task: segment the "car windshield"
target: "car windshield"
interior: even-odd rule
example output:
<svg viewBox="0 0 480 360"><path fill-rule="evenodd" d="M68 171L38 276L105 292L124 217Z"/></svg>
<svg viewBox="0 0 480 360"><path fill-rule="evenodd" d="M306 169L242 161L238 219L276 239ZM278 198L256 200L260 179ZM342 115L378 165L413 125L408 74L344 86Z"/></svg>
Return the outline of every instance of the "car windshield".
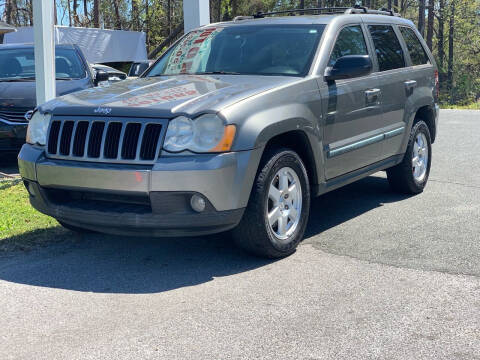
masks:
<svg viewBox="0 0 480 360"><path fill-rule="evenodd" d="M35 80L35 66L34 49L33 48L3 49L0 50L0 81L12 81ZM86 72L81 60L74 49L56 48L55 53L55 57L56 79L76 79L85 78Z"/></svg>
<svg viewBox="0 0 480 360"><path fill-rule="evenodd" d="M166 52L148 73L146 77L166 75L191 74L229 74L305 76L308 72L320 38L325 26L321 25L238 25L226 27L211 27L190 32Z"/></svg>

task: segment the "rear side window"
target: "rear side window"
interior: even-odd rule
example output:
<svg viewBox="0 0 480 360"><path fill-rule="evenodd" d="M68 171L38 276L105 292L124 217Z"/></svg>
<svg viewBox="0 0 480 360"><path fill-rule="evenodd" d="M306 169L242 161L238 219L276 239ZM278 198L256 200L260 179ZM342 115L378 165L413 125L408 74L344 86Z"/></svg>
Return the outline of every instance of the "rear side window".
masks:
<svg viewBox="0 0 480 360"><path fill-rule="evenodd" d="M342 29L339 34L332 52L329 62L329 66L333 66L337 59L343 56L350 55L368 55L366 44L362 30L360 26L356 25L357 26L349 26Z"/></svg>
<svg viewBox="0 0 480 360"><path fill-rule="evenodd" d="M420 65L429 63L429 59L420 41L415 33L412 29L405 27L399 27L408 49L412 63L412 65Z"/></svg>
<svg viewBox="0 0 480 360"><path fill-rule="evenodd" d="M398 39L392 27L388 25L369 25L368 27L373 40L378 61L379 71L383 71L405 67L405 62L402 48Z"/></svg>

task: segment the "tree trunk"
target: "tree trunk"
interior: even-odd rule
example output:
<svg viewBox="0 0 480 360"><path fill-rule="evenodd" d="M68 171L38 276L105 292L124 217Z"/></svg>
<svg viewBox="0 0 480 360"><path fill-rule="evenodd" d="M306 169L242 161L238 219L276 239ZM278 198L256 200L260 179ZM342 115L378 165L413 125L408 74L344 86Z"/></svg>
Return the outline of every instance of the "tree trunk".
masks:
<svg viewBox="0 0 480 360"><path fill-rule="evenodd" d="M419 12L418 25L418 29L423 38L424 35L425 21L425 0L419 0Z"/></svg>
<svg viewBox="0 0 480 360"><path fill-rule="evenodd" d="M119 8L118 0L113 0L114 11L115 15L115 29L120 30L121 30L121 22Z"/></svg>
<svg viewBox="0 0 480 360"><path fill-rule="evenodd" d="M86 24L87 23L89 22L88 19L88 11L87 0L83 0L83 10Z"/></svg>
<svg viewBox="0 0 480 360"><path fill-rule="evenodd" d="M11 1L13 0L6 0L5 5L5 19L7 23L7 24L11 24L12 16L12 10Z"/></svg>
<svg viewBox="0 0 480 360"><path fill-rule="evenodd" d="M439 11L438 28L439 26L438 33L438 57L440 72L441 73L443 72L444 58L445 54L444 53L444 12L445 0L439 0Z"/></svg>
<svg viewBox="0 0 480 360"><path fill-rule="evenodd" d="M455 6L455 2L452 0L451 5L451 9L449 23L449 27L448 42L449 44L448 63L447 84L450 95L450 103L453 103L453 95L452 91L453 87L453 69L454 51L453 47L454 39L454 26Z"/></svg>
<svg viewBox="0 0 480 360"><path fill-rule="evenodd" d="M399 11L398 0L394 0L393 5L393 9L396 13L397 12Z"/></svg>
<svg viewBox="0 0 480 360"><path fill-rule="evenodd" d="M238 10L238 4L237 0L230 0L230 4L232 11L231 16L232 20L235 16L239 15L237 14Z"/></svg>
<svg viewBox="0 0 480 360"><path fill-rule="evenodd" d="M434 15L434 0L429 0L428 3L428 11L427 26L428 24L427 31L427 36L426 41L427 45L431 51L433 49L433 45Z"/></svg>
<svg viewBox="0 0 480 360"><path fill-rule="evenodd" d="M33 26L33 0L29 0L28 3L28 10L29 22L30 26ZM57 17L57 12L56 7L55 5L55 21L57 20L56 15ZM57 24L57 22L54 23Z"/></svg>
<svg viewBox="0 0 480 360"><path fill-rule="evenodd" d="M217 2L217 17L216 21L221 21L221 2L223 1L219 0Z"/></svg>
<svg viewBox="0 0 480 360"><path fill-rule="evenodd" d="M171 34L172 30L172 26L171 11L171 0L167 0L167 18L168 34Z"/></svg>
<svg viewBox="0 0 480 360"><path fill-rule="evenodd" d="M78 0L73 0L73 18L74 26L79 26L79 21L77 9L78 7Z"/></svg>
<svg viewBox="0 0 480 360"><path fill-rule="evenodd" d="M131 25L131 29L135 31L139 31L140 27L139 20L139 11L138 7L137 0L131 0L131 15L132 13L131 19L132 17Z"/></svg>
<svg viewBox="0 0 480 360"><path fill-rule="evenodd" d="M69 25L71 28L72 24L72 16L71 12L70 1L67 1L67 8L69 20Z"/></svg>
<svg viewBox="0 0 480 360"><path fill-rule="evenodd" d="M146 38L147 52L149 51L150 47L150 28L149 9L149 0L145 0L145 22L146 28L145 30L146 34Z"/></svg>
<svg viewBox="0 0 480 360"><path fill-rule="evenodd" d="M387 4L387 8L390 9L392 9L392 0L388 0Z"/></svg>
<svg viewBox="0 0 480 360"><path fill-rule="evenodd" d="M94 0L93 3L93 23L95 28L100 28L99 15L99 0Z"/></svg>
<svg viewBox="0 0 480 360"><path fill-rule="evenodd" d="M305 8L305 4L304 0L300 0L299 7L300 9L304 9Z"/></svg>

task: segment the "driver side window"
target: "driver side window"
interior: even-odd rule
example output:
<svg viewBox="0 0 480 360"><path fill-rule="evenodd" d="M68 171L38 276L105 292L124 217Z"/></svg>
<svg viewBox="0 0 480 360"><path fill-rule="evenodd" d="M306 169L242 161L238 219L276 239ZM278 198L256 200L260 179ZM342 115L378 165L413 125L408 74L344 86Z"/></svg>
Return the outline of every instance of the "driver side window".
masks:
<svg viewBox="0 0 480 360"><path fill-rule="evenodd" d="M343 56L350 55L368 55L368 52L362 29L360 25L356 25L352 26L347 26L341 30L338 36L329 61L328 66L333 66L337 59Z"/></svg>

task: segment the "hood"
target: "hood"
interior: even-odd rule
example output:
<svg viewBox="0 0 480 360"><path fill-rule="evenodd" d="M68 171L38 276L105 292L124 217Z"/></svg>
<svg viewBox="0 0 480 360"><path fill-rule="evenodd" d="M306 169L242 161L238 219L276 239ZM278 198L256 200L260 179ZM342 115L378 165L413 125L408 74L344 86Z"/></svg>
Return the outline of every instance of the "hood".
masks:
<svg viewBox="0 0 480 360"><path fill-rule="evenodd" d="M23 81L21 82L0 82L0 107L13 107L30 108L32 109L36 107L36 81ZM92 86L90 79L86 78L87 79L73 80L60 80L56 81L56 90L57 96L61 96L73 92L85 89Z"/></svg>
<svg viewBox="0 0 480 360"><path fill-rule="evenodd" d="M275 76L227 75L212 76L200 75L182 75L178 76L172 76L140 78L118 82L106 87L98 87L67 95L51 101L42 106L42 111L47 111L59 115L87 115L100 114L113 116L158 117L171 117L178 114L193 115L206 111L219 111L237 102L254 95L291 82L298 81L299 78Z"/></svg>

